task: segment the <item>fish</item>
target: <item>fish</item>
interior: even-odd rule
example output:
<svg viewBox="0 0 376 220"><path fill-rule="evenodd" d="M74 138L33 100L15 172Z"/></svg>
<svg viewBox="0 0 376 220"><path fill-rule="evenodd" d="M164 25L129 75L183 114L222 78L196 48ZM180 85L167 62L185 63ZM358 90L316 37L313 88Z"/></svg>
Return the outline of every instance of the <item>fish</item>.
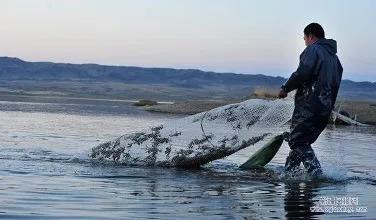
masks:
<svg viewBox="0 0 376 220"><path fill-rule="evenodd" d="M146 166L176 167L187 168L197 168L212 161L226 157L259 142L276 131L291 118L293 107L293 102L277 100L250 99L239 103L235 103L223 106L204 112L178 119L173 120L138 131L123 135L113 140L108 141L92 148L89 153L89 157L93 160L125 165Z"/></svg>

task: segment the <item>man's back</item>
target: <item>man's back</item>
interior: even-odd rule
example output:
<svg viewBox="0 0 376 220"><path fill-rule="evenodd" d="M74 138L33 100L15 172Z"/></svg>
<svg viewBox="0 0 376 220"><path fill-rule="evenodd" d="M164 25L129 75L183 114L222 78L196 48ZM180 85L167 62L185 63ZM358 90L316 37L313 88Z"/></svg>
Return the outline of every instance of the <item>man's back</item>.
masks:
<svg viewBox="0 0 376 220"><path fill-rule="evenodd" d="M343 69L341 64L336 54L337 52L337 44L335 40L329 39L321 39L316 42L313 46L317 47L317 51L321 65L318 75L317 82L314 91L318 97L318 101L331 111L334 106L337 96L339 88L341 81Z"/></svg>

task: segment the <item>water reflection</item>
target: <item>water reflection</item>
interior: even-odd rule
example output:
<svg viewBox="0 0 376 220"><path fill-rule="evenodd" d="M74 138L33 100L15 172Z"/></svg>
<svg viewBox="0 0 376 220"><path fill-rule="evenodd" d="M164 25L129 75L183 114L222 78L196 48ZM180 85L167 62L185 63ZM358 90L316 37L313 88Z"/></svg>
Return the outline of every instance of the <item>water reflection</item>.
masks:
<svg viewBox="0 0 376 220"><path fill-rule="evenodd" d="M286 219L295 219L299 218L310 219L317 219L319 215L325 214L320 212L315 212L314 207L317 203L318 199L317 198L317 194L319 187L319 183L311 182L305 182L295 181L293 182L286 183L285 188L286 194L284 200L284 207L286 214Z"/></svg>

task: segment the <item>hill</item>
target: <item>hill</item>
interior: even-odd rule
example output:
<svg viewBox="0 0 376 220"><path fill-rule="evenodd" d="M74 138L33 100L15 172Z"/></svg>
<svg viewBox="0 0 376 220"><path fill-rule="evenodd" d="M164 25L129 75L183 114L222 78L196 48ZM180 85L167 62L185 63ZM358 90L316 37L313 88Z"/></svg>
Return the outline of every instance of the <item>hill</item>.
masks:
<svg viewBox="0 0 376 220"><path fill-rule="evenodd" d="M113 66L93 64L78 64L43 62L28 62L18 58L0 57L0 92L4 94L48 94L91 97L112 97L134 99L144 98L149 99L177 100L192 99L229 99L240 98L250 95L254 89L259 88L278 89L286 79L282 77L276 77L258 74L259 75L209 72L194 69L148 68L129 66ZM376 100L376 82L356 82L344 79L341 86L340 97L347 99Z"/></svg>

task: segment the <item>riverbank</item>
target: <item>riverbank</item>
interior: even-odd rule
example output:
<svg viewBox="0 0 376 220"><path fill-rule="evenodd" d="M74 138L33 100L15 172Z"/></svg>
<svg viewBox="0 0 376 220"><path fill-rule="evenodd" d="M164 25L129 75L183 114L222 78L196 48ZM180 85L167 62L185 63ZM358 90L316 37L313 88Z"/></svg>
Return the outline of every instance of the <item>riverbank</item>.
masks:
<svg viewBox="0 0 376 220"><path fill-rule="evenodd" d="M362 101L342 101L338 102L337 103L336 105L340 111L341 110L348 112L352 118L358 121L363 123L372 125L376 125L376 102Z"/></svg>
<svg viewBox="0 0 376 220"><path fill-rule="evenodd" d="M179 114L183 114L190 115L206 111L225 105L235 103L242 101L243 100L226 100L222 101L189 101L179 102L168 104L159 104L151 106L145 106L144 108L146 111L162 113ZM345 111L349 113L351 118L363 123L372 125L376 125L376 102L358 101L339 101L336 106L336 110L340 110Z"/></svg>
<svg viewBox="0 0 376 220"><path fill-rule="evenodd" d="M201 100L199 101L195 100L171 102L167 101L160 101L162 98L157 101L158 105L139 107L145 110L151 112L175 114L192 115L201 112L210 110L214 108L233 103L244 101L246 99L214 100ZM33 94L12 94L0 92L0 101L25 102L59 103L89 103L94 104L101 101L109 101L119 103L136 103L140 101L136 99L125 99L114 97L112 99L107 97L97 97L93 96L89 97L65 96L61 96L57 94L45 94L41 95ZM336 104L336 110L339 111L341 110L349 113L350 117L362 123L373 125L376 125L376 101L368 101L338 100ZM264 94L263 91L258 90L247 99L255 98L273 99L273 93L271 97L269 93Z"/></svg>

